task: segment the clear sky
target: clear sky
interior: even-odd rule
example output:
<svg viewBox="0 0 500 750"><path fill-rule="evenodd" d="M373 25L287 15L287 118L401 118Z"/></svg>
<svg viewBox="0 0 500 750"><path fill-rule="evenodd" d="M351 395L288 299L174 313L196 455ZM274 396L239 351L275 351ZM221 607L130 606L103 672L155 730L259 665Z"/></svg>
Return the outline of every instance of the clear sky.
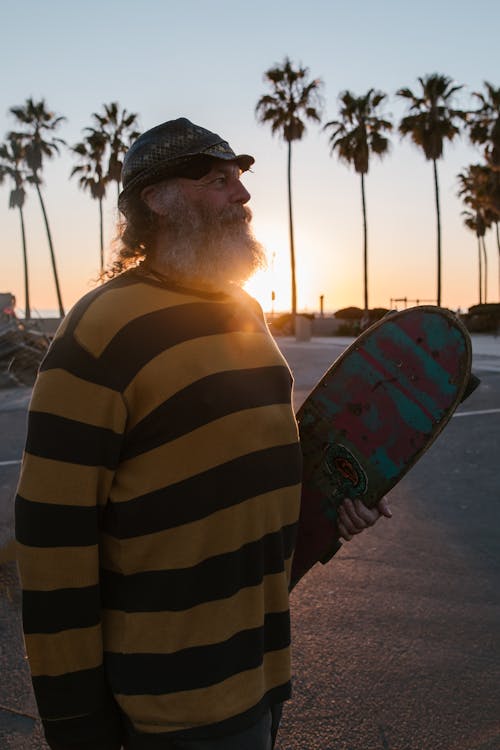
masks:
<svg viewBox="0 0 500 750"><path fill-rule="evenodd" d="M484 80L500 86L499 0L421 0L416 4L397 0L359 0L355 4L333 0L254 0L251 4L234 0L86 0L85 4L64 0L26 0L22 3L2 2L0 137L15 126L8 107L23 104L27 97L45 98L48 107L67 118L57 134L73 145L104 102L114 101L139 115L140 130L182 115L224 136L237 151L254 154L257 163L244 181L252 196L255 233L268 249L269 269L248 287L268 309L273 288L276 292L276 310L290 305L285 145L255 120L254 107L266 89L263 72L287 55L323 81L324 121L337 118L338 94L346 88L361 96L372 86L389 94L385 111L399 121L406 107L394 94L402 85L417 89L416 77L437 71L464 85L458 104L470 107L472 91L481 89ZM352 304L362 306L362 225L359 175L330 156L326 133L311 123L303 140L293 145L293 187L299 309L315 311L323 294L327 311ZM436 287L436 228L432 168L420 151L394 133L391 152L382 162L372 161L366 181L369 241L369 305L389 307L391 297L434 300ZM44 192L53 233L63 297L66 309L95 284L98 267L98 206L68 177L74 162L68 152L46 165ZM445 159L439 163L443 241L443 305L465 309L478 301L476 237L463 226L455 176L467 166L480 160L480 153L464 140L445 146ZM36 194L29 192L26 215L32 306L39 310L57 308L48 250ZM21 246L18 213L8 209L8 186L0 187L1 256L0 291L12 291L23 306ZM490 270L488 301L498 301L498 255L493 236L487 236ZM115 191L111 188L105 207L107 243L112 239L116 218Z"/></svg>

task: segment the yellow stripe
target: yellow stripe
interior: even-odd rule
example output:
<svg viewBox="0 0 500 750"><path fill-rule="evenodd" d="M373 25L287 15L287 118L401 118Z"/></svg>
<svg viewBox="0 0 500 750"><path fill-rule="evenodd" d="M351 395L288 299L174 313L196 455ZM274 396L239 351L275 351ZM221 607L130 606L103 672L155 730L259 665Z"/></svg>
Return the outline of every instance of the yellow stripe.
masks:
<svg viewBox="0 0 500 750"><path fill-rule="evenodd" d="M60 324L56 330L55 334L55 338L61 337L66 331L68 327L72 317L72 310L70 310L63 319Z"/></svg>
<svg viewBox="0 0 500 750"><path fill-rule="evenodd" d="M112 492L112 500L116 502L124 501L186 479L231 460L253 452L296 442L298 438L296 425L290 405L273 405L238 412L209 423L177 439L121 464L116 474L116 480Z"/></svg>
<svg viewBox="0 0 500 750"><path fill-rule="evenodd" d="M201 378L223 371L281 365L288 366L271 337L266 334L237 332L200 338L188 341L166 350L146 364L128 386L124 393L124 397L130 412L127 429L131 429L143 418L175 393Z"/></svg>
<svg viewBox="0 0 500 750"><path fill-rule="evenodd" d="M147 653L170 654L186 648L209 645L223 642L237 633L248 629L261 627L266 613L276 613L288 610L288 597L287 582L283 572L265 577L261 585L243 589L233 596L225 599L205 603L180 612L153 612L128 613L112 610L105 610L103 617L103 626L105 649L109 651L128 654L137 653Z"/></svg>
<svg viewBox="0 0 500 750"><path fill-rule="evenodd" d="M199 302L199 297L174 292L161 287L143 283L139 283L108 290L101 294L91 303L79 322L74 332L75 338L85 349L95 357L99 357L116 334L129 322L143 315L178 305Z"/></svg>
<svg viewBox="0 0 500 750"><path fill-rule="evenodd" d="M26 453L22 464L18 493L24 498L31 501L72 506L96 506L96 497L98 504L104 505L107 501L113 477L113 472L101 467L91 467L39 457Z"/></svg>
<svg viewBox="0 0 500 750"><path fill-rule="evenodd" d="M285 525L295 523L298 519L300 503L300 484L261 495L215 513L206 518L180 526L144 536L120 540L109 536L103 538L104 555L102 561L104 567L128 575L148 570L186 568L191 567L208 558L240 549L244 544L261 539L266 534L278 531Z"/></svg>
<svg viewBox="0 0 500 750"><path fill-rule="evenodd" d="M101 627L97 625L89 628L74 629L52 634L30 634L25 636L25 642L31 670L33 676L57 676L82 670L96 668L102 663L103 650L102 646Z"/></svg>
<svg viewBox="0 0 500 750"><path fill-rule="evenodd" d="M53 414L93 426L111 429L118 433L123 432L127 416L126 409L120 394L108 388L85 381L61 369L55 369L40 373L33 394L29 410Z"/></svg>
<svg viewBox="0 0 500 750"><path fill-rule="evenodd" d="M159 733L169 731L176 731L219 722L249 710L259 702L267 691L287 683L290 678L289 648L281 651L265 654L263 667L241 673L211 687L166 695L144 695L138 696L116 695L118 702L137 730L150 733Z"/></svg>
<svg viewBox="0 0 500 750"><path fill-rule="evenodd" d="M81 547L61 547L49 548L29 547L17 542L17 558L24 589L38 591L50 591L63 588L81 588L98 584L99 580L99 552L97 546Z"/></svg>

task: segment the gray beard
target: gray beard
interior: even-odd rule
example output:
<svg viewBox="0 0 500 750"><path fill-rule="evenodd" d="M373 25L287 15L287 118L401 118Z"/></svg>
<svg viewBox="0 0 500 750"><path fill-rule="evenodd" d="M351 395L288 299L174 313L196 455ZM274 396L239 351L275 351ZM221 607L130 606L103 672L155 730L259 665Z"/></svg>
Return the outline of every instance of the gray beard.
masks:
<svg viewBox="0 0 500 750"><path fill-rule="evenodd" d="M266 260L264 248L255 238L250 226L251 212L248 208L240 204L230 205L218 212L190 203L181 194L175 193L169 199L168 213L162 217L154 261L164 273L186 284L196 282L212 287L223 288L230 284L241 285L251 277L256 270L265 266Z"/></svg>

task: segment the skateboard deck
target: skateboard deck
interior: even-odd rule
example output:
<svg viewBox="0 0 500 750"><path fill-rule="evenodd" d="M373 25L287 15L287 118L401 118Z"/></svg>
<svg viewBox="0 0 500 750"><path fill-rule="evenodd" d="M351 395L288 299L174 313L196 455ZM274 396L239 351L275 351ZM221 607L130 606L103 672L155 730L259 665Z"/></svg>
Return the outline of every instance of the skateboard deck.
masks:
<svg viewBox="0 0 500 750"><path fill-rule="evenodd" d="M359 499L370 509L392 488L426 451L447 424L471 380L471 343L467 330L454 314L435 306L420 306L389 314L362 333L333 364L320 380L297 413L304 464L301 509L291 579L291 589L317 561L326 562L341 546L337 524L337 511L344 498Z"/></svg>

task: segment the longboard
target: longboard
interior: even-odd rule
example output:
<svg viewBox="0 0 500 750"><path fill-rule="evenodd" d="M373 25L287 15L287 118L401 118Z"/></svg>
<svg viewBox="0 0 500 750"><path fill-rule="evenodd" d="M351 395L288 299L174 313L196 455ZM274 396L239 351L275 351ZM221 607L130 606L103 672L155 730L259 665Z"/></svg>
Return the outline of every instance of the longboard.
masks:
<svg viewBox="0 0 500 750"><path fill-rule="evenodd" d="M471 382L471 342L466 328L452 312L433 306L420 306L389 314L362 333L333 364L320 380L297 413L304 464L300 519L291 576L291 589L315 563L328 561L341 546L337 524L338 509L344 498L359 498L369 508L373 507L409 470L426 451L447 424Z"/></svg>

